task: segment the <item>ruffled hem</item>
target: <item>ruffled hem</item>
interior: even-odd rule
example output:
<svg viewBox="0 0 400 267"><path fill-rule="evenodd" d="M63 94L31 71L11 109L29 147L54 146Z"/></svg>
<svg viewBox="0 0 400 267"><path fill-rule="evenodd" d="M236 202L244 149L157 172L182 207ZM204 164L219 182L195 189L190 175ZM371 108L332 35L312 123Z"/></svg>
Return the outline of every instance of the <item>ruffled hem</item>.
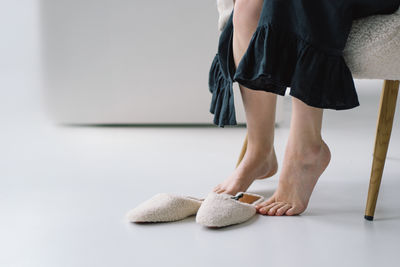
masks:
<svg viewBox="0 0 400 267"><path fill-rule="evenodd" d="M247 88L275 93L284 96L287 88L290 87L290 95L299 99L308 105L319 108L341 110L349 109L359 106L358 97L356 92L352 75L343 58L342 51L329 48L315 46L293 33L276 29L270 24L266 24L258 26L250 41L249 45L236 70L233 61L232 46L233 24L229 22L220 38L225 38L225 43L220 43L219 52L215 57L211 66L209 83L210 91L213 95L210 110L215 115L213 123L221 127L225 125L236 125L232 86L235 81ZM228 53L221 58L227 59L227 67L222 63L219 55L224 53ZM224 48L223 44L229 46Z"/></svg>
<svg viewBox="0 0 400 267"><path fill-rule="evenodd" d="M224 125L237 125L235 111L233 91L233 81L224 74L221 63L220 58L218 52L215 56L210 69L209 78L209 89L212 94L212 98L210 107L210 111L214 116L213 123L220 127L224 127Z"/></svg>

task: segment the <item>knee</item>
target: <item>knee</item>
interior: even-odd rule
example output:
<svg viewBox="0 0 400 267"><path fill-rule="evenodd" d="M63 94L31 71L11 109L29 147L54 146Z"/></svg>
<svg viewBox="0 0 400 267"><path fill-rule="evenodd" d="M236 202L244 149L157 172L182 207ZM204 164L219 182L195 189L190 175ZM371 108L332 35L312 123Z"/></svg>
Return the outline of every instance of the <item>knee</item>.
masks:
<svg viewBox="0 0 400 267"><path fill-rule="evenodd" d="M234 12L232 20L233 25L237 31L252 31L257 26L262 8L263 0L236 0L234 6Z"/></svg>

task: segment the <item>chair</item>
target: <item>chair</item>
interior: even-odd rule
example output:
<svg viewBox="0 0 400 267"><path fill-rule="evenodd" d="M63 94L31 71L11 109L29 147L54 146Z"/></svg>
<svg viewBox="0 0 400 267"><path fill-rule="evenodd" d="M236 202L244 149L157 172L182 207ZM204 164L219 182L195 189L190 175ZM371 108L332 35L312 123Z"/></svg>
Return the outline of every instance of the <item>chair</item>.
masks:
<svg viewBox="0 0 400 267"><path fill-rule="evenodd" d="M400 9L393 14L387 15L379 15L371 16L354 21L351 31L344 50L344 58L354 77L358 79L379 79L384 80L383 87L381 94L379 108L373 157L366 208L364 218L373 221L380 186L388 148L390 139L399 87L400 73ZM237 167L241 161L247 149L247 133L245 139L236 167Z"/></svg>

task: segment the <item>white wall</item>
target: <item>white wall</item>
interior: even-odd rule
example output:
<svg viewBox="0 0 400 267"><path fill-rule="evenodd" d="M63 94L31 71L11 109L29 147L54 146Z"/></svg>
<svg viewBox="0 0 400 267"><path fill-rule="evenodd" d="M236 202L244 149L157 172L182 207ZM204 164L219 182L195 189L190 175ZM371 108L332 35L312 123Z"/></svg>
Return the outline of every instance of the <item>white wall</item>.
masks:
<svg viewBox="0 0 400 267"><path fill-rule="evenodd" d="M0 0L0 121L2 125L15 125L25 123L33 123L40 118L42 118L43 112L41 100L40 83L39 47L38 24L38 4L36 0ZM4 127L3 132L8 128Z"/></svg>
<svg viewBox="0 0 400 267"><path fill-rule="evenodd" d="M93 1L84 1L70 0L61 5L62 0L43 0L40 8L40 0L0 0L0 122L4 125L34 124L45 117L56 122L95 122L99 123L148 122L203 122L212 124L212 115L208 111L211 98L207 84L209 67L217 47L218 37L217 22L218 16L214 0L187 2L178 0L168 1L168 5L161 1L152 2L115 0L113 5L102 6L98 3L107 3L107 0ZM358 95L365 94L365 90L369 88L374 91L381 89L381 81L373 80L357 80L356 84ZM239 89L235 83L235 98L239 122L245 122ZM84 24L90 28L99 23L107 24L100 27L101 31L88 31L79 27L75 28L76 24ZM80 76L81 80L66 80L63 74L79 76L79 70L85 74ZM61 28L72 36L81 35L81 39L67 38L58 31ZM79 16L74 15L73 20L64 18L79 6ZM108 34L108 43L98 41L104 33ZM39 77L49 78L54 73L59 74L43 83ZM41 66L47 66L47 74L41 76ZM156 79L149 74L150 69L160 76ZM140 19L144 14L151 14L151 19ZM159 38L158 32L162 37L163 45L157 46ZM126 9L118 8L118 3L127 5ZM96 20L89 19L86 13L91 13ZM170 26L175 24L174 30L166 33ZM96 56L103 51L108 52L101 57ZM91 86L79 85L81 81L85 82ZM90 33L89 39L85 37L84 32ZM109 13L108 17L104 17L101 12ZM151 80L151 85L146 85L147 80ZM59 85L53 87L48 84L53 83ZM89 4L93 4L94 9L89 8ZM157 3L158 9L152 9ZM54 24L46 23L50 19ZM132 54L123 53L130 50ZM130 13L135 14L132 19ZM106 87L111 83L113 87Z"/></svg>
<svg viewBox="0 0 400 267"><path fill-rule="evenodd" d="M49 113L54 121L74 123L156 123L161 122L182 123L211 123L213 116L209 111L211 96L208 87L208 75L212 60L217 51L219 32L217 28L218 13L215 0L197 1L175 0L165 1L89 0L41 0L41 27L43 47L44 79L45 98ZM238 120L244 122L240 93L236 85L235 92Z"/></svg>

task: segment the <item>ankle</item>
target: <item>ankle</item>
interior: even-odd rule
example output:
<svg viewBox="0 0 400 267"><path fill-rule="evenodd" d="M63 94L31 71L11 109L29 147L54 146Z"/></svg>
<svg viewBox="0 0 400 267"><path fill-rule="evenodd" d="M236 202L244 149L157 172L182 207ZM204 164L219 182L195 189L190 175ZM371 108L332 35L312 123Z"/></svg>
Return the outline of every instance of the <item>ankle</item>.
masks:
<svg viewBox="0 0 400 267"><path fill-rule="evenodd" d="M297 155L301 157L308 156L312 157L313 156L318 156L321 152L324 147L325 143L322 138L316 138L318 139L308 140L292 140L288 142L288 149L290 149L292 155Z"/></svg>
<svg viewBox="0 0 400 267"><path fill-rule="evenodd" d="M269 145L265 146L248 146L246 152L246 156L253 159L265 159L272 155L274 152L274 146L272 145Z"/></svg>

